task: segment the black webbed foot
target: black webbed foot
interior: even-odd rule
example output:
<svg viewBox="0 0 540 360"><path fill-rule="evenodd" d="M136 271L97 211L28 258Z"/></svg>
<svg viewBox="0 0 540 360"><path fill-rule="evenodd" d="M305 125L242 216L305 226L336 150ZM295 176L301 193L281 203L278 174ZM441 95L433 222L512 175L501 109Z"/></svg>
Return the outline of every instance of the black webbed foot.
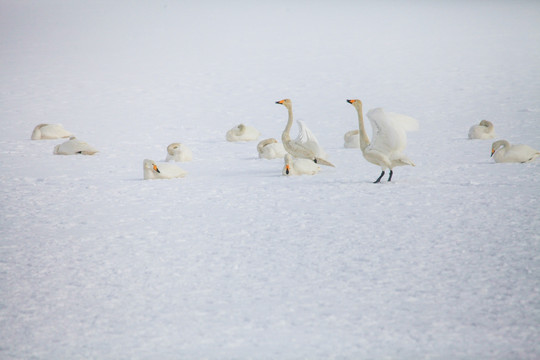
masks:
<svg viewBox="0 0 540 360"><path fill-rule="evenodd" d="M383 176L384 176L385 172L384 170L383 170L380 175L374 183L379 183Z"/></svg>

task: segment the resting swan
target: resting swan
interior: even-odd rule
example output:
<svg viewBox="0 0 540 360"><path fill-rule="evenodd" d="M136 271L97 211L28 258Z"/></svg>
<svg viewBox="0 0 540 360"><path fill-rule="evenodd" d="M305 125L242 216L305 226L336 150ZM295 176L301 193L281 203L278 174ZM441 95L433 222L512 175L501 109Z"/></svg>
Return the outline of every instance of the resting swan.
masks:
<svg viewBox="0 0 540 360"><path fill-rule="evenodd" d="M33 140L50 139L67 138L73 135L73 134L63 128L62 124L38 124L34 129L32 133L31 138Z"/></svg>
<svg viewBox="0 0 540 360"><path fill-rule="evenodd" d="M182 178L186 176L187 172L174 164L166 163L161 163L158 165L152 160L146 158L143 162L143 172L145 180L150 179L163 179Z"/></svg>
<svg viewBox="0 0 540 360"><path fill-rule="evenodd" d="M74 155L78 154L87 155L92 155L99 151L95 149L91 146L85 142L79 140L72 136L69 140L61 144L55 146L54 149L53 154L62 155Z"/></svg>
<svg viewBox="0 0 540 360"><path fill-rule="evenodd" d="M295 175L314 175L320 171L320 167L314 162L310 160L306 159L294 159L291 155L287 153L284 158L285 164L283 169L282 174L286 176Z"/></svg>
<svg viewBox="0 0 540 360"><path fill-rule="evenodd" d="M512 145L506 140L499 140L492 143L492 148L491 155L497 163L512 162L516 162L523 163L532 162L536 158L540 156L540 151L537 150L527 145L520 144Z"/></svg>
<svg viewBox="0 0 540 360"><path fill-rule="evenodd" d="M415 166L415 164L402 153L406 146L407 140L406 131L418 130L418 124L417 120L404 115L392 113L387 113L381 108L376 108L368 111L367 115L371 123L373 132L371 143L367 135L363 122L362 103L360 100L346 100L355 107L358 113L360 145L364 158L368 161L381 167L382 171L380 175L374 183L379 183L384 174L386 169L390 169L388 181L391 181L393 173L393 167L407 165Z"/></svg>
<svg viewBox="0 0 540 360"><path fill-rule="evenodd" d="M190 149L186 145L179 143L171 143L167 148L167 155L165 161L170 161L172 160L178 162L186 162L192 160L192 153Z"/></svg>
<svg viewBox="0 0 540 360"><path fill-rule="evenodd" d="M483 120L477 125L472 126L469 130L468 137L470 139L491 139L496 137L493 124L489 121L485 120Z"/></svg>
<svg viewBox="0 0 540 360"><path fill-rule="evenodd" d="M285 156L286 152L282 144L277 141L277 140L273 138L269 138L261 141L258 143L257 147L259 158L272 159L278 158L282 158Z"/></svg>
<svg viewBox="0 0 540 360"><path fill-rule="evenodd" d="M309 159L319 164L335 167L334 165L320 156L322 154L318 148L318 143L310 131L306 135L302 136L302 129L306 127L301 122L300 125L301 132L297 140L291 140L290 136L290 132L293 122L292 103L290 99L286 99L275 102L284 106L288 109L288 122L282 134L282 142L286 151L294 157Z"/></svg>
<svg viewBox="0 0 540 360"><path fill-rule="evenodd" d="M260 132L253 127L244 124L240 124L235 127L231 129L226 133L226 137L227 141L233 142L238 141L251 141L255 140L260 136Z"/></svg>
<svg viewBox="0 0 540 360"><path fill-rule="evenodd" d="M347 148L360 148L360 143L359 130L352 130L345 133L344 138L344 147Z"/></svg>

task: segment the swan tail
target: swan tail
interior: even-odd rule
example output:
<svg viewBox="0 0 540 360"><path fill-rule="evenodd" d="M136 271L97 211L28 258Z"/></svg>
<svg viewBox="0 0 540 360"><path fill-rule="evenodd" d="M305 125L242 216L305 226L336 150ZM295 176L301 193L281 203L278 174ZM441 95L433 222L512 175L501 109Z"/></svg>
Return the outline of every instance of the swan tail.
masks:
<svg viewBox="0 0 540 360"><path fill-rule="evenodd" d="M320 158L315 158L315 163L322 165L324 165L334 167L336 166L334 165L328 161L324 159Z"/></svg>

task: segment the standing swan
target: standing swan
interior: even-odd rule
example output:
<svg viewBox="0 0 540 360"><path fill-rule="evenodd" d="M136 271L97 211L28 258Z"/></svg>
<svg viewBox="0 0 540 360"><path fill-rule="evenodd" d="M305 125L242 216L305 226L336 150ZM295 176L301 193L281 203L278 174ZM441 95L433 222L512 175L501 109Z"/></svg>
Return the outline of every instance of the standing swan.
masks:
<svg viewBox="0 0 540 360"><path fill-rule="evenodd" d="M497 163L512 162L516 162L523 163L532 162L536 158L540 156L540 151L537 150L527 145L520 144L512 145L506 140L499 140L492 143L492 148L491 155Z"/></svg>
<svg viewBox="0 0 540 360"><path fill-rule="evenodd" d="M276 104L280 104L285 106L288 111L288 121L286 126L282 134L282 142L286 151L294 157L298 158L302 158L309 159L319 164L324 165L335 167L330 162L322 158L317 156L316 151L308 145L299 141L295 141L291 140L290 135L290 131L293 123L292 104L291 99L285 99L276 102Z"/></svg>
<svg viewBox="0 0 540 360"><path fill-rule="evenodd" d="M187 172L174 164L166 163L160 163L159 166L152 160L146 158L143 162L143 174L145 180L150 179L163 179L182 178L186 176Z"/></svg>
<svg viewBox="0 0 540 360"><path fill-rule="evenodd" d="M379 183L384 174L386 169L390 169L388 181L391 181L393 173L393 167L407 165L415 166L415 164L402 153L406 146L407 140L406 131L418 130L418 124L417 120L404 115L393 113L387 113L381 108L372 109L367 114L372 126L372 143L368 137L364 125L362 109L362 102L359 100L346 100L355 107L358 113L360 142L360 147L365 159L370 162L381 167L382 171L380 175L374 183Z"/></svg>
<svg viewBox="0 0 540 360"><path fill-rule="evenodd" d="M491 139L496 137L493 124L489 121L485 120L483 120L477 125L472 126L469 130L468 137L470 139Z"/></svg>
<svg viewBox="0 0 540 360"><path fill-rule="evenodd" d="M63 128L65 127L60 124L38 124L34 129L31 136L32 141L33 140L50 139L67 138L73 134Z"/></svg>
<svg viewBox="0 0 540 360"><path fill-rule="evenodd" d="M291 155L287 153L284 158L285 164L283 169L282 174L286 176L295 175L313 175L319 172L321 168L317 164L310 160L306 159L294 159Z"/></svg>
<svg viewBox="0 0 540 360"><path fill-rule="evenodd" d="M179 143L171 143L167 148L167 155L165 161L169 161L173 160L177 162L186 162L192 160L192 153L190 149L186 145Z"/></svg>

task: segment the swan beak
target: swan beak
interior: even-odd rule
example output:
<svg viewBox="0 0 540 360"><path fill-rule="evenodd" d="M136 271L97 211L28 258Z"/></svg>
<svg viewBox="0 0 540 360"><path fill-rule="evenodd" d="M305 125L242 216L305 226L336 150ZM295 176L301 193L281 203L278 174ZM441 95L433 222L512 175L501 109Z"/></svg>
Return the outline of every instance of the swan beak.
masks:
<svg viewBox="0 0 540 360"><path fill-rule="evenodd" d="M286 174L288 175L290 171L290 168L288 164L286 166Z"/></svg>
<svg viewBox="0 0 540 360"><path fill-rule="evenodd" d="M153 166L153 170L157 172L158 173L160 173L159 168L158 170L157 165L154 164Z"/></svg>
<svg viewBox="0 0 540 360"><path fill-rule="evenodd" d="M352 104L357 100L347 100L348 103Z"/></svg>
<svg viewBox="0 0 540 360"><path fill-rule="evenodd" d="M494 149L492 149L490 157L492 157L494 154L496 150Z"/></svg>
<svg viewBox="0 0 540 360"><path fill-rule="evenodd" d="M283 104L284 102L284 100L279 100L281 101L276 101L276 104Z"/></svg>

